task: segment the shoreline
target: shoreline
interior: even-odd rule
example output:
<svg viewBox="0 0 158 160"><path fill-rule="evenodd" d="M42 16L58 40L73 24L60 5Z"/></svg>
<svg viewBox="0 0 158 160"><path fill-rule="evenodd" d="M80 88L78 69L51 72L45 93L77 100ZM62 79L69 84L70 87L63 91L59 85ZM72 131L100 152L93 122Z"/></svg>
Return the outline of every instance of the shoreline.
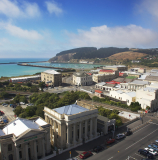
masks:
<svg viewBox="0 0 158 160"><path fill-rule="evenodd" d="M12 62L4 63L0 63L1 64L18 64L21 63L19 64L24 63L38 63L49 62L47 61L37 61L33 62Z"/></svg>

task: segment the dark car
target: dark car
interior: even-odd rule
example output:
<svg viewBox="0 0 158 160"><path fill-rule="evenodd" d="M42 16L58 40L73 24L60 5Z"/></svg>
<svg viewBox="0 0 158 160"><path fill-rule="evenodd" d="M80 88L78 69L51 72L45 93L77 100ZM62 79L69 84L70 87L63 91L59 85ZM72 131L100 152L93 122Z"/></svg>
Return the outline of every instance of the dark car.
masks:
<svg viewBox="0 0 158 160"><path fill-rule="evenodd" d="M84 159L90 157L92 155L91 151L86 151L88 152L84 152L78 156L81 157L79 158Z"/></svg>
<svg viewBox="0 0 158 160"><path fill-rule="evenodd" d="M106 144L110 144L115 142L115 139L108 139L106 142Z"/></svg>
<svg viewBox="0 0 158 160"><path fill-rule="evenodd" d="M153 154L149 153L149 151L143 149L139 149L138 152L146 157L150 159L153 159L154 155L153 157Z"/></svg>
<svg viewBox="0 0 158 160"><path fill-rule="evenodd" d="M133 132L129 130L130 131L125 132L125 135L128 136L132 134Z"/></svg>
<svg viewBox="0 0 158 160"><path fill-rule="evenodd" d="M101 146L97 146L93 148L93 151L98 153L100 151L104 149L105 148Z"/></svg>

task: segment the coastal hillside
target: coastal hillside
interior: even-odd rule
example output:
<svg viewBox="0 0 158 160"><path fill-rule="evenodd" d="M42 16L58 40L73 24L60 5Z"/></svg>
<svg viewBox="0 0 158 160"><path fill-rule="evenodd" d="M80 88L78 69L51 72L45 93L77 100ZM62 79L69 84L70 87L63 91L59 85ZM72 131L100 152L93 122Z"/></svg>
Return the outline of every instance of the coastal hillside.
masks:
<svg viewBox="0 0 158 160"><path fill-rule="evenodd" d="M102 58L106 58L117 53L122 52L129 51L129 48L115 48L117 47L102 48L98 49L94 47L81 47L83 48L78 48L70 50L63 51L59 53L56 54L56 56L50 59L49 58L49 62L56 61L68 61L72 59L89 59Z"/></svg>

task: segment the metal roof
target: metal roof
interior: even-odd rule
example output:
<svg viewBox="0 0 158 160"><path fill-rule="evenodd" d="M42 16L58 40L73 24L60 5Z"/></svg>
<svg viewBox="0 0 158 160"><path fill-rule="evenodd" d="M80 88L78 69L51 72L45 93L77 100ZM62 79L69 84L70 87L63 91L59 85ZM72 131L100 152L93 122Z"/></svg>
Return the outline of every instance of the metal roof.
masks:
<svg viewBox="0 0 158 160"><path fill-rule="evenodd" d="M83 107L79 106L75 104L71 104L73 105L69 105L54 109L52 109L60 114L72 115L75 114L86 111L90 110Z"/></svg>
<svg viewBox="0 0 158 160"><path fill-rule="evenodd" d="M44 73L53 74L62 74L54 70L47 70L45 71L44 72Z"/></svg>
<svg viewBox="0 0 158 160"><path fill-rule="evenodd" d="M0 129L0 136L4 136L5 135L3 131Z"/></svg>
<svg viewBox="0 0 158 160"><path fill-rule="evenodd" d="M19 80L24 79L37 78L41 77L41 75L36 75L38 76L32 76L24 77L12 78L10 79L13 80Z"/></svg>
<svg viewBox="0 0 158 160"><path fill-rule="evenodd" d="M158 88L146 87L147 88L143 88L144 91L155 92L155 90L158 90Z"/></svg>
<svg viewBox="0 0 158 160"><path fill-rule="evenodd" d="M129 83L130 84L135 84L144 85L148 85L150 83L147 81L135 80L134 81Z"/></svg>
<svg viewBox="0 0 158 160"><path fill-rule="evenodd" d="M96 85L103 86L107 83L104 82L99 82L101 83L97 83Z"/></svg>

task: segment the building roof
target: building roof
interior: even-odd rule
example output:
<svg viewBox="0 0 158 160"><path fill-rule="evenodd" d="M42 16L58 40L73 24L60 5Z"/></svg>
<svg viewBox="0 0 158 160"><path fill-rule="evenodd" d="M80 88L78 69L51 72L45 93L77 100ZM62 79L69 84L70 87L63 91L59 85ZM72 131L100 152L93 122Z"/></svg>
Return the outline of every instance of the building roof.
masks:
<svg viewBox="0 0 158 160"><path fill-rule="evenodd" d="M37 78L41 77L41 75L35 75L37 76L32 76L24 77L12 78L10 79L13 80L20 80L24 79Z"/></svg>
<svg viewBox="0 0 158 160"><path fill-rule="evenodd" d="M158 81L158 76L146 76L145 80L150 81Z"/></svg>
<svg viewBox="0 0 158 160"><path fill-rule="evenodd" d="M147 78L145 77L148 75L140 75L142 76L137 79L143 80Z"/></svg>
<svg viewBox="0 0 158 160"><path fill-rule="evenodd" d="M99 90L95 90L95 92L99 93L103 93L103 92Z"/></svg>
<svg viewBox="0 0 158 160"><path fill-rule="evenodd" d="M113 81L120 82L122 83L125 79L126 78L115 78L117 79L113 79Z"/></svg>
<svg viewBox="0 0 158 160"><path fill-rule="evenodd" d="M54 70L47 70L45 71L44 72L44 73L51 74L62 74Z"/></svg>
<svg viewBox="0 0 158 160"><path fill-rule="evenodd" d="M29 129L39 129L39 125L36 123L34 122L36 121L21 118L17 117L14 121L11 122L7 125L6 125L2 131L6 134L4 135L13 134L16 136L18 136L23 133Z"/></svg>
<svg viewBox="0 0 158 160"><path fill-rule="evenodd" d="M102 69L98 72L104 72L113 73L115 71L108 69L110 70L106 69Z"/></svg>
<svg viewBox="0 0 158 160"><path fill-rule="evenodd" d="M99 83L95 84L99 86L103 86L107 83L103 82L99 82L101 83Z"/></svg>
<svg viewBox="0 0 158 160"><path fill-rule="evenodd" d="M129 83L130 84L135 84L138 85L136 84L141 85L148 85L150 83L147 81L135 80L134 81Z"/></svg>
<svg viewBox="0 0 158 160"><path fill-rule="evenodd" d="M112 84L119 84L121 83L113 80L109 82L107 82L105 83Z"/></svg>
<svg viewBox="0 0 158 160"><path fill-rule="evenodd" d="M142 89L145 91L152 92L156 92L154 91L158 90L158 88L147 87Z"/></svg>
<svg viewBox="0 0 158 160"><path fill-rule="evenodd" d="M4 136L5 135L3 131L0 129L0 136Z"/></svg>
<svg viewBox="0 0 158 160"><path fill-rule="evenodd" d="M43 119L39 118L38 119L34 121L40 126L47 125L47 124Z"/></svg>
<svg viewBox="0 0 158 160"><path fill-rule="evenodd" d="M79 77L85 77L92 76L84 72L77 72L73 74L74 76Z"/></svg>
<svg viewBox="0 0 158 160"><path fill-rule="evenodd" d="M128 93L124 93L131 97L136 97L136 92L126 92Z"/></svg>
<svg viewBox="0 0 158 160"><path fill-rule="evenodd" d="M114 65L112 66L105 66L106 68L110 67L108 68L112 68L123 67L127 67L124 65Z"/></svg>
<svg viewBox="0 0 158 160"><path fill-rule="evenodd" d="M52 109L60 114L64 114L69 115L78 114L78 113L87 111L90 110L83 107L79 106L75 104L71 104L73 105L69 105L54 109Z"/></svg>

